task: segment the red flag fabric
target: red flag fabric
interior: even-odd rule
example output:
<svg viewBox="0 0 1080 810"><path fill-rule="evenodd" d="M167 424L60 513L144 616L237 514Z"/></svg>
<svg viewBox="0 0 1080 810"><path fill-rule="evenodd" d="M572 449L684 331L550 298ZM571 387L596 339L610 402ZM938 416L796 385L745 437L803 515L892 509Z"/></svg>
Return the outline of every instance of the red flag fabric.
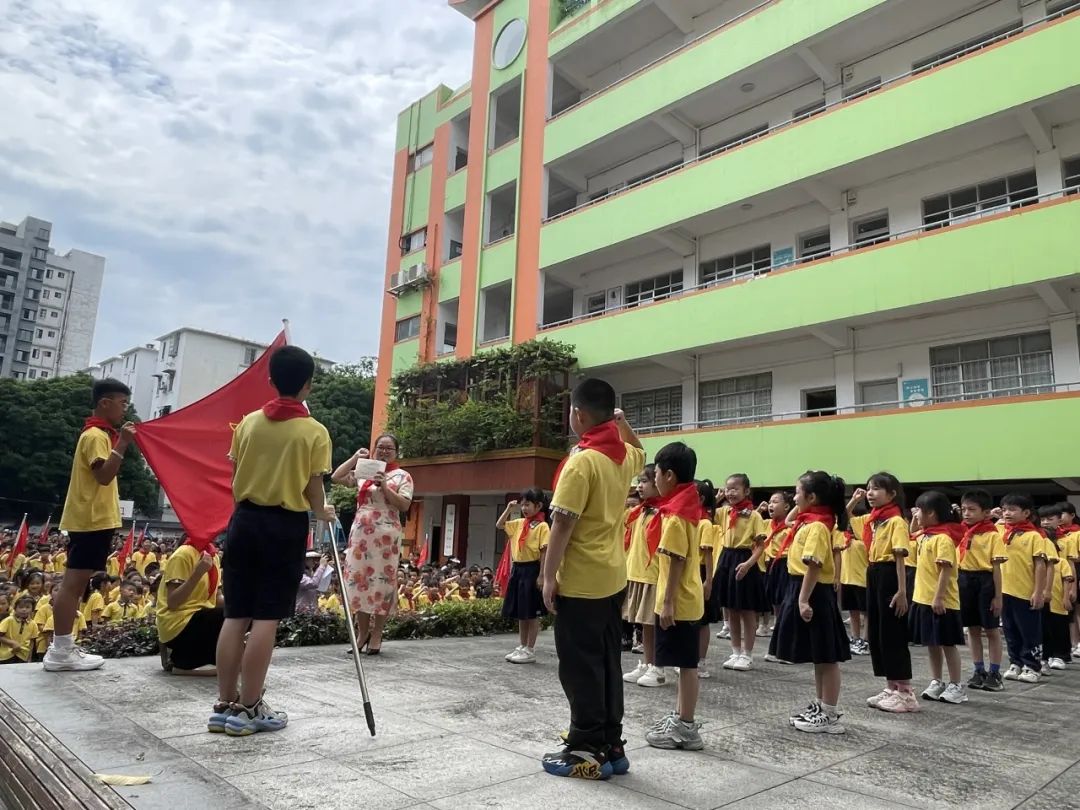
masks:
<svg viewBox="0 0 1080 810"><path fill-rule="evenodd" d="M495 581L498 585L501 593L505 595L510 576L512 559L510 544L508 541L495 573Z"/></svg>
<svg viewBox="0 0 1080 810"><path fill-rule="evenodd" d="M430 539L425 537L419 556L417 567L422 568L427 563L429 555Z"/></svg>
<svg viewBox="0 0 1080 810"><path fill-rule="evenodd" d="M38 536L38 544L44 544L48 542L49 531L51 522L51 514L44 525L41 529Z"/></svg>
<svg viewBox="0 0 1080 810"><path fill-rule="evenodd" d="M24 514L16 539L9 558L8 571L9 578L12 575L15 564L20 555L25 554L28 545L29 535L29 528L27 522L27 516Z"/></svg>
<svg viewBox="0 0 1080 810"><path fill-rule="evenodd" d="M139 424L135 440L166 494L192 545L199 551L205 550L226 527L234 509L232 486L233 465L229 458L233 431L245 415L261 408L278 395L269 381L269 359L273 352L287 343L283 330L264 353L245 371L221 388L194 403L160 418Z"/></svg>
<svg viewBox="0 0 1080 810"><path fill-rule="evenodd" d="M134 520L121 550L117 553L117 560L120 578L123 578L126 568L127 561L131 558L134 549L135 525Z"/></svg>
<svg viewBox="0 0 1080 810"><path fill-rule="evenodd" d="M306 550L309 551L313 550L314 546L314 542L313 529L309 528L306 544Z"/></svg>

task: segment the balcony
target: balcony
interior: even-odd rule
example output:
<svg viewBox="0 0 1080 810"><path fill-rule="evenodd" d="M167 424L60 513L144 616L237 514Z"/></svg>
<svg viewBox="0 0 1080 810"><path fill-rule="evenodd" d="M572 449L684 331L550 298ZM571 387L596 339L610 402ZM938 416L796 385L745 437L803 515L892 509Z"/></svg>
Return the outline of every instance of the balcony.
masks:
<svg viewBox="0 0 1080 810"><path fill-rule="evenodd" d="M1071 384L1043 394L862 412L851 410L832 416L805 419L806 413L778 415L766 422L686 430L646 436L642 441L650 458L669 441L685 441L697 451L700 474L719 480L730 468L716 466L735 458L757 487L790 487L806 469L824 469L843 478L851 485L858 485L876 470L887 469L905 483L968 482L1021 479L1069 478L1076 475L1068 454L1002 453L1000 445L992 441L973 440L964 444L962 452L945 453L925 452L929 442L942 437L981 437L999 435L1002 425L1024 425L1025 445L1034 447L1058 445L1074 418L1080 398L1080 384Z"/></svg>
<svg viewBox="0 0 1080 810"><path fill-rule="evenodd" d="M1080 84L1080 63L1070 57L1080 33L1080 13L1010 35L963 58L930 70L910 71L829 106L823 113L800 116L724 146L721 150L564 213L542 228L541 267L549 267L662 230L690 225L707 216L723 217L757 196L829 176L857 171L865 162L917 151L929 139L955 136L961 128L996 122L1002 115L1038 105L1049 107L1065 104L1067 94ZM1026 64L1025 81L1016 81L1015 64Z"/></svg>

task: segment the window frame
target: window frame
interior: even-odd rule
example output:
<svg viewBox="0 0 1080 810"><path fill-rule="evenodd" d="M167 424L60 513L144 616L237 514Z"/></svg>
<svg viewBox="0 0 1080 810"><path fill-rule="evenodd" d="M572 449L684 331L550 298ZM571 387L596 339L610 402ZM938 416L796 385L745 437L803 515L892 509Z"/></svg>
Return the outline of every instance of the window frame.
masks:
<svg viewBox="0 0 1080 810"><path fill-rule="evenodd" d="M684 273L682 267L668 272L624 284L623 305L626 309L654 301L663 300L683 291L684 287ZM652 285L647 288L643 285Z"/></svg>
<svg viewBox="0 0 1080 810"><path fill-rule="evenodd" d="M620 395L620 406L626 415L628 423L640 432L644 430L669 430L680 429L682 425L683 392L681 384L626 392ZM667 419L658 419L658 413L667 413ZM665 397L667 401L662 403L658 402L660 397ZM672 419L672 413L678 418Z"/></svg>
<svg viewBox="0 0 1080 810"><path fill-rule="evenodd" d="M929 350L930 382L931 402L954 402L1046 393L1054 390L1055 380L1052 337L1049 329L1015 334L998 335L962 342L931 346ZM1007 341L1016 341L1016 354L1000 354L1001 344ZM1024 360L1032 361L1037 358L1045 363L1045 369L1025 370ZM1015 367L1001 374L1000 364L1015 359ZM1037 342L1046 344L1038 349L1025 349L1025 342ZM1003 381L1017 380L1015 385L1001 385ZM955 353L955 359L943 359L950 352ZM980 364L984 373L978 374Z"/></svg>
<svg viewBox="0 0 1080 810"><path fill-rule="evenodd" d="M750 248L702 261L699 265L698 286L705 287L736 281L741 278L752 277L766 274L772 270L772 243L764 243ZM727 265L721 269L721 264Z"/></svg>
<svg viewBox="0 0 1080 810"><path fill-rule="evenodd" d="M420 314L415 314L395 321L395 332L394 343L399 343L419 337L420 332L421 320ZM415 331L412 330L415 325Z"/></svg>
<svg viewBox="0 0 1080 810"><path fill-rule="evenodd" d="M772 405L773 375L770 371L700 381L698 388L698 425L703 426L711 426L769 421L772 417ZM747 395L753 400L748 408L736 400ZM734 408L724 408L725 398L735 398ZM726 411L735 411L734 415L724 415ZM723 390L727 385L734 389L727 391ZM750 385L740 390L740 385Z"/></svg>

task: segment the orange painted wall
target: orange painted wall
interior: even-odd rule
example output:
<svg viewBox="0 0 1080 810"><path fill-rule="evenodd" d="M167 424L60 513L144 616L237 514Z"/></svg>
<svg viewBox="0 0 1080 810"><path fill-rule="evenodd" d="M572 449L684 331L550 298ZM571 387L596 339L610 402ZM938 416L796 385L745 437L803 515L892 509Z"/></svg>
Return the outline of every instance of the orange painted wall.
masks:
<svg viewBox="0 0 1080 810"><path fill-rule="evenodd" d="M445 189L448 173L448 162L451 126L447 123L436 128L433 150L432 177L427 223L427 244L425 260L434 279L433 283L423 289L421 313L421 324L419 362L431 362L437 353L438 293L438 273L442 260Z"/></svg>

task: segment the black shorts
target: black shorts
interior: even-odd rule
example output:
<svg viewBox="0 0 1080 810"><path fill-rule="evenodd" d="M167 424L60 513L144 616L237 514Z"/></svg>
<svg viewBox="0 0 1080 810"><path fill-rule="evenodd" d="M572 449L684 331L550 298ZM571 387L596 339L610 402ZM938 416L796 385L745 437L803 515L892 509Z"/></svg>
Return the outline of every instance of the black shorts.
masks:
<svg viewBox="0 0 1080 810"><path fill-rule="evenodd" d="M841 585L840 609L846 611L867 612L867 592L865 587L854 585Z"/></svg>
<svg viewBox="0 0 1080 810"><path fill-rule="evenodd" d="M279 620L293 615L300 581L303 575L309 519L306 512L295 512L279 507L264 507L242 501L236 507L229 524L221 566L226 619Z"/></svg>
<svg viewBox="0 0 1080 810"><path fill-rule="evenodd" d="M222 608L202 608L192 614L186 626L176 637L166 644L170 651L170 658L175 669L193 670L216 663L216 649L218 638L225 618Z"/></svg>
<svg viewBox="0 0 1080 810"><path fill-rule="evenodd" d="M947 609L942 615L935 614L931 606L913 602L908 611L909 637L913 644L924 646L964 646L964 633L959 610Z"/></svg>
<svg viewBox="0 0 1080 810"><path fill-rule="evenodd" d="M98 572L106 570L107 560L111 550L116 529L105 529L87 532L69 532L68 540L66 569L71 570Z"/></svg>
<svg viewBox="0 0 1080 810"><path fill-rule="evenodd" d="M1000 617L993 615L991 607L996 592L992 571L967 571L961 570L958 575L958 583L961 618L964 627L979 627L985 629L996 629L1000 627Z"/></svg>
<svg viewBox="0 0 1080 810"><path fill-rule="evenodd" d="M676 667L690 669L697 669L699 660L699 645L701 621L676 621L668 630L661 627L659 614L655 618L655 651L656 667Z"/></svg>

